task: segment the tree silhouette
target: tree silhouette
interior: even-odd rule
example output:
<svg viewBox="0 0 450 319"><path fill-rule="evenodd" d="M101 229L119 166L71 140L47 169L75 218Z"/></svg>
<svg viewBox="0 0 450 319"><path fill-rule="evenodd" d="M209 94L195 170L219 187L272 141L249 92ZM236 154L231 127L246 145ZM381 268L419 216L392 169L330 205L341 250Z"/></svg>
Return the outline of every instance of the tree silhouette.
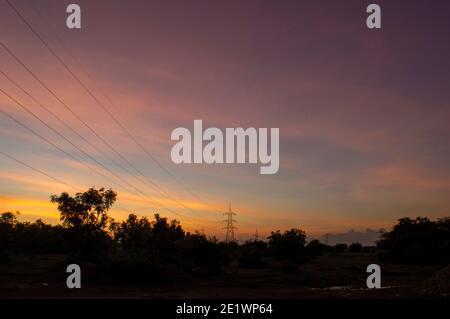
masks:
<svg viewBox="0 0 450 319"><path fill-rule="evenodd" d="M319 256L323 255L326 251L330 249L331 248L327 245L320 242L319 240L315 239L308 243L308 244L306 247L307 252L310 254L314 256Z"/></svg>
<svg viewBox="0 0 450 319"><path fill-rule="evenodd" d="M16 212L16 213L9 212L5 212L0 215L0 262L4 262L8 261L8 254L11 249L14 239L14 228L17 223L17 219L16 215L20 213Z"/></svg>
<svg viewBox="0 0 450 319"><path fill-rule="evenodd" d="M296 228L284 232L284 235L278 230L275 232L271 232L271 234L268 238L268 246L276 256L292 260L296 260L303 255L305 248L306 241L306 237L305 232Z"/></svg>
<svg viewBox="0 0 450 319"><path fill-rule="evenodd" d="M417 217L416 219L406 218L399 219L397 225L395 225L392 231L384 233L382 238L378 243L378 248L381 250L380 257L389 260L402 263L429 264L444 262L450 260L450 218L445 218L432 221L427 218Z"/></svg>
<svg viewBox="0 0 450 319"><path fill-rule="evenodd" d="M347 251L348 247L348 245L344 243L339 243L334 246L334 251L337 253L343 253Z"/></svg>
<svg viewBox="0 0 450 319"><path fill-rule="evenodd" d="M354 243L352 243L349 247L349 251L353 253L357 253L361 252L363 248L361 244L362 243L356 242Z"/></svg>
<svg viewBox="0 0 450 319"><path fill-rule="evenodd" d="M112 248L113 243L109 234L106 230L108 226L113 220L106 214L117 198L117 194L112 190L90 188L89 190L83 193L76 193L73 197L65 192L58 196L55 195L51 196L51 203L58 203L58 209L61 214L60 219L66 229L64 233L64 243L67 251L73 256L84 260L95 261L101 259L109 255Z"/></svg>
<svg viewBox="0 0 450 319"><path fill-rule="evenodd" d="M64 226L78 228L82 226L88 226L96 230L104 230L110 220L106 213L108 211L117 199L117 193L110 189L106 191L103 187L99 189L91 188L89 190L83 193L76 193L74 197L65 192L58 196L54 195L51 196L51 203L58 203L58 209L61 214L60 218Z"/></svg>
<svg viewBox="0 0 450 319"><path fill-rule="evenodd" d="M14 213L10 212L5 212L0 215L0 224L4 225L8 225L12 226L12 225L16 224L17 220L17 216L15 215L20 215L20 213L18 212Z"/></svg>
<svg viewBox="0 0 450 319"><path fill-rule="evenodd" d="M114 238L124 249L136 251L144 249L147 245L151 234L152 228L151 223L146 217L138 218L135 214L130 214L126 220L120 223L113 222L110 228L114 235Z"/></svg>

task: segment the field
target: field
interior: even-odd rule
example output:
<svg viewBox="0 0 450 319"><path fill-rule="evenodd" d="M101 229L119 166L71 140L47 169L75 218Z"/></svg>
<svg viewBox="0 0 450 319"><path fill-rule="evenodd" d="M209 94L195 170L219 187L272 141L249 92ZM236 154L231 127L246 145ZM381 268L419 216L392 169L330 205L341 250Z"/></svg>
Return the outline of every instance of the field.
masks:
<svg viewBox="0 0 450 319"><path fill-rule="evenodd" d="M67 289L65 283L67 274L65 273L66 255L16 255L6 264L0 264L0 298L306 298L320 299L325 298L383 298L394 299L399 298L448 297L448 290L434 291L435 282L450 282L449 277L438 279L435 274L444 266L431 266L397 265L380 262L374 253L343 253L316 257L309 261L299 265L283 262L270 261L265 268L253 269L243 268L234 263L228 264L220 275L207 275L200 272L189 275L172 273L159 282L152 282L148 280L137 281L132 284L124 283L119 279L97 280L101 275L101 269L92 264L82 264L82 289ZM379 263L382 271L382 289L366 289L366 266L373 263Z"/></svg>

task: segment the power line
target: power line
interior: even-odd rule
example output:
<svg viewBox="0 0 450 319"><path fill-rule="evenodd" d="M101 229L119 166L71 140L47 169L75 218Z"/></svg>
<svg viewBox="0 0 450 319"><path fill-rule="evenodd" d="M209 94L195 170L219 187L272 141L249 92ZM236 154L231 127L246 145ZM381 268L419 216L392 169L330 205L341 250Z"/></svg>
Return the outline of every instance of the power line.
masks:
<svg viewBox="0 0 450 319"><path fill-rule="evenodd" d="M18 101L2 89L0 87L0 91L17 104L27 112L37 119L49 129L62 138L67 142L74 147L79 151L88 157L104 169L130 187L138 192L138 194L132 191L130 192L139 196L143 196L154 205L157 205L179 216L184 216L166 207L160 203L156 200L151 198L147 195L118 175L92 157L87 153L73 143L63 135L57 131ZM79 163L103 177L107 179L111 182L120 187L120 185L110 178L102 173L83 162L78 159L71 154L67 152L43 136L32 129L9 113L1 109L0 108L0 112L18 124L43 140L52 146Z"/></svg>
<svg viewBox="0 0 450 319"><path fill-rule="evenodd" d="M82 135L79 133L64 121L56 114L50 109L46 106L40 102L32 95L21 86L3 71L0 69L0 73L13 84L31 99L37 104L45 110L62 125L80 138L86 143L93 148L93 149L101 154L116 165L124 170L128 173L130 173L130 171L95 145Z"/></svg>
<svg viewBox="0 0 450 319"><path fill-rule="evenodd" d="M63 149L40 134L35 131L6 111L0 108L0 113L1 113L33 134L41 139L45 142L71 158L85 167L113 183L119 187L123 187L113 180L96 169L81 161ZM131 190L124 188L129 192L141 197L149 201L154 205L155 203L159 206L174 214L183 217L187 217L172 210L163 205L156 200L151 198L147 195L135 187L113 172L100 163L98 163L95 159L91 158L106 170L115 176L119 179L126 184L130 186L138 192L138 194ZM25 107L25 106L8 94L4 90L0 88L0 91L13 101L35 117L44 125L62 138L64 139L81 152L87 156L91 157L78 147L69 141L60 133L53 129L50 125L46 123L42 120L36 115ZM123 208L122 209L127 211L133 213L127 209ZM190 220L195 221L195 218L189 218ZM117 207L121 208L120 206L116 205Z"/></svg>
<svg viewBox="0 0 450 319"><path fill-rule="evenodd" d="M79 84L108 115L143 152L154 162L189 193L206 206L211 206L203 201L203 200L194 193L179 179L150 153L122 123L114 116L84 83L69 67L55 51L50 46L39 33L25 18L9 0L5 0L13 10L32 32L44 45L50 52L60 63L64 68ZM80 65L81 64L70 52L68 48L64 46L74 60ZM159 186L157 186L161 191L170 196L165 190ZM88 72L82 67L81 69L90 77ZM148 179L145 175L138 171L138 173ZM107 98L110 103L112 104L111 99ZM34 10L37 12L36 8L33 6ZM51 26L46 22L49 27ZM40 18L45 21L42 17Z"/></svg>
<svg viewBox="0 0 450 319"><path fill-rule="evenodd" d="M39 78L36 74L29 69L25 63L18 58L2 41L0 44L18 63L22 65L25 69L29 73L56 99L79 121L86 127L99 139L111 150L116 154L132 168L142 176L148 180L158 189L161 189L157 184L149 179L143 174L119 152L108 142L94 129L82 119L62 100L41 80Z"/></svg>
<svg viewBox="0 0 450 319"><path fill-rule="evenodd" d="M39 173L57 182L62 184L79 192L82 190L65 182L42 171L41 170L31 166L14 157L7 154L1 151L0 150L0 154L22 165Z"/></svg>
<svg viewBox="0 0 450 319"><path fill-rule="evenodd" d="M124 170L129 174L134 177L138 180L142 182L143 181L139 179L125 167L113 159L100 149L94 145L75 130L67 124L58 116L47 107L40 102L33 96L12 79L5 73L0 69L0 73L35 102L36 103L43 108L55 118L62 124L69 129L74 133L81 138L92 147L114 163ZM75 147L81 152L90 158L94 161L98 163L97 161L84 151L81 150L71 142L67 141ZM36 118L43 123L40 118L38 118L35 114L31 114ZM48 127L53 131L55 129ZM19 105L23 108L25 106ZM63 139L67 140L64 136ZM148 186L144 181L143 183ZM2 89L2 92L6 93ZM49 126L44 123L47 127ZM30 113L27 109L26 111ZM55 133L59 134L58 132Z"/></svg>
<svg viewBox="0 0 450 319"><path fill-rule="evenodd" d="M78 192L82 192L83 191L79 188L61 180L45 172L26 163L16 158L1 151L0 150L0 154L7 158L20 164L47 177L55 181L68 187L73 189ZM133 212L129 210L118 205L115 206L130 213L134 213Z"/></svg>
<svg viewBox="0 0 450 319"><path fill-rule="evenodd" d="M0 155L2 155L7 158L20 164L49 178L70 188L78 192L82 192L83 190L66 182L51 175L42 170L41 170L14 157L0 150ZM135 213L130 210L119 205L115 204L115 207L119 208L130 213Z"/></svg>

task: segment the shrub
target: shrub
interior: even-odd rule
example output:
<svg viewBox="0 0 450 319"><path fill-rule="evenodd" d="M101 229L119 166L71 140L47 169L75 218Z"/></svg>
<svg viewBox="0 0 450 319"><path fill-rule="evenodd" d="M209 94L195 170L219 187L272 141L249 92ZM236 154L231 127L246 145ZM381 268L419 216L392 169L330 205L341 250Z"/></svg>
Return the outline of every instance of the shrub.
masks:
<svg viewBox="0 0 450 319"><path fill-rule="evenodd" d="M377 246L381 251L379 256L383 259L401 263L424 264L434 264L448 262L450 259L450 218L439 219L436 221L432 221L427 218L417 217L416 219L404 218L400 219L391 232L388 232L383 235Z"/></svg>
<svg viewBox="0 0 450 319"><path fill-rule="evenodd" d="M194 234L188 234L183 243L183 249L185 266L191 269L198 268L203 268L207 270L208 274L217 274L221 272L222 264L226 259L222 246L218 245L217 240L208 240L206 236L197 232Z"/></svg>
<svg viewBox="0 0 450 319"><path fill-rule="evenodd" d="M343 253L347 251L348 247L348 245L347 244L339 243L334 246L334 251L337 253Z"/></svg>
<svg viewBox="0 0 450 319"><path fill-rule="evenodd" d="M357 242L358 243L352 243L349 247L349 251L353 253L357 253L362 252L363 248L361 244Z"/></svg>
<svg viewBox="0 0 450 319"><path fill-rule="evenodd" d="M271 234L268 238L268 244L269 248L274 255L282 259L285 259L293 261L299 261L300 258L304 256L305 249L306 237L304 231L297 229L292 229L282 234L279 230L275 232L271 232Z"/></svg>
<svg viewBox="0 0 450 319"><path fill-rule="evenodd" d="M320 256L324 254L325 252L329 250L329 246L320 242L319 240L312 240L311 243L310 241L306 247L306 250L309 255L318 256Z"/></svg>

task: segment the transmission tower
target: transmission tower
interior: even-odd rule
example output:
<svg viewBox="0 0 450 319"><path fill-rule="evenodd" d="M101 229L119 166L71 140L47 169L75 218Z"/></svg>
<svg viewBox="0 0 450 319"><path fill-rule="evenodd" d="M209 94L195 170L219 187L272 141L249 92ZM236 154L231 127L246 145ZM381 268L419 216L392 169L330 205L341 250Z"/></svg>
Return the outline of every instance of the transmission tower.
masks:
<svg viewBox="0 0 450 319"><path fill-rule="evenodd" d="M327 232L324 236L326 246L327 245L329 245L329 240L330 234L328 233Z"/></svg>
<svg viewBox="0 0 450 319"><path fill-rule="evenodd" d="M258 242L259 238L258 232L257 229L256 229L254 237L254 241L257 242Z"/></svg>
<svg viewBox="0 0 450 319"><path fill-rule="evenodd" d="M223 214L226 218L223 222L225 223L226 234L225 241L227 243L231 242L235 242L234 231L237 228L233 225L236 221L237 220L233 219L233 215L237 215L231 210L231 204L230 202L229 207L229 208L227 212Z"/></svg>

